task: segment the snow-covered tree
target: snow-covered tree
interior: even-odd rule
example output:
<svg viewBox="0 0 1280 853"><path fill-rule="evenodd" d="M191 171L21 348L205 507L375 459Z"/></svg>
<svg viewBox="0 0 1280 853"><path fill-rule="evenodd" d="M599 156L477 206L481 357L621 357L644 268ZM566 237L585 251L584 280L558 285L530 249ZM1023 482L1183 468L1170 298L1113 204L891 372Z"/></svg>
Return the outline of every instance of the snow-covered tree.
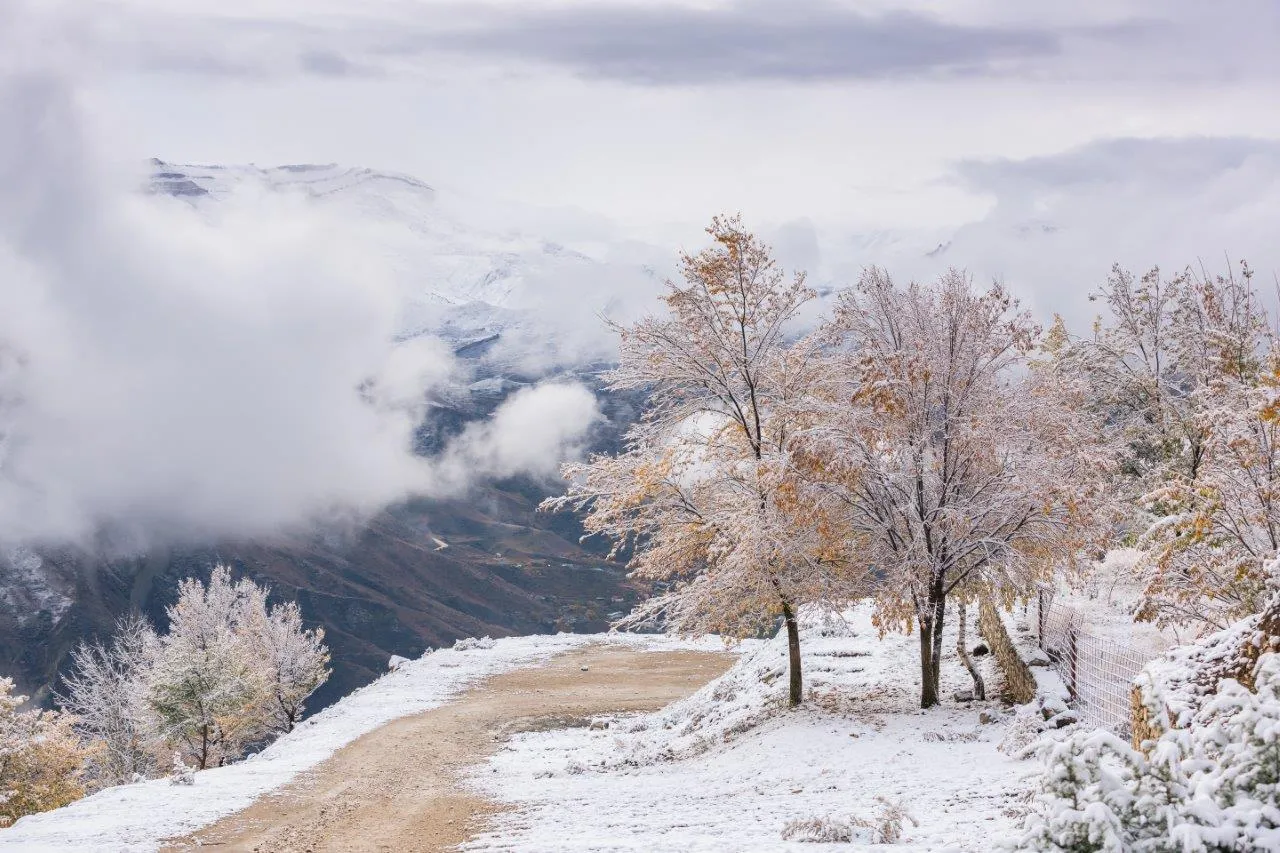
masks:
<svg viewBox="0 0 1280 853"><path fill-rule="evenodd" d="M802 465L843 504L840 529L846 540L846 557L877 577L878 621L883 627L920 628L921 706L938 703L943 624L949 597L986 595L1006 602L1029 591L1058 564L1072 560L1106 529L1108 452L1079 397L1083 388L1054 369L1031 369L1041 331L999 285L978 293L965 274L952 270L932 285L897 286L882 270L869 269L854 290L843 292L822 335L829 347L804 421Z"/></svg>
<svg viewBox="0 0 1280 853"><path fill-rule="evenodd" d="M744 229L738 219L718 219L706 230L715 243L703 252L682 257L683 283L668 282L666 314L617 329L621 336L620 365L608 375L610 389L648 391L644 416L627 434L625 452L565 467L568 494L545 502L545 509L584 509L586 531L614 540L614 553L630 552L634 576L671 585L667 591L642 605L624 624L660 622L672 631L745 636L782 620L790 642L790 702L801 702L802 686L797 615L802 604L836 595L835 587L845 582L831 560L840 554L821 496L796 477L789 456L789 440L797 426L794 402L813 378L813 352L787 344L786 329L802 305L814 296L800 274L789 280L776 265L766 246Z"/></svg>
<svg viewBox="0 0 1280 853"><path fill-rule="evenodd" d="M283 733L292 730L304 713L304 702L329 676L329 652L324 643L323 628L307 629L302 624L301 612L294 601L265 608L266 595L264 590L250 611L249 639L259 656L257 666L261 669L266 690L268 725L272 731Z"/></svg>
<svg viewBox="0 0 1280 853"><path fill-rule="evenodd" d="M91 783L95 788L130 782L136 777L149 778L156 775L159 757L158 718L148 702L148 685L159 641L149 623L136 615L119 620L114 637L108 642L83 643L71 653L73 672L64 679L64 691L60 698L63 708L75 715L77 729L86 739L100 744L91 761Z"/></svg>
<svg viewBox="0 0 1280 853"><path fill-rule="evenodd" d="M1147 588L1138 616L1159 622L1217 629L1258 609L1267 579L1263 568L1280 544L1280 352L1246 265L1240 274L1212 276L1187 271L1167 279L1155 268L1138 281L1118 267L1098 295L1111 316L1098 320L1092 337L1071 343L1062 361L1090 384L1092 405L1105 415L1108 432L1124 450L1124 464L1118 486L1134 507L1130 524L1145 555L1135 567Z"/></svg>
<svg viewBox="0 0 1280 853"><path fill-rule="evenodd" d="M207 585L191 577L180 583L178 601L168 609L169 632L158 635L142 618L123 619L110 643L83 644L72 654L73 670L66 678L62 705L76 714L78 731L100 745L92 762L92 784L102 786L158 775L175 753L199 770L240 758L246 748L291 730L304 713L304 701L328 678L329 654L322 629L305 629L297 604L289 602L268 607L269 591L247 579L233 581L229 567L216 565Z"/></svg>
<svg viewBox="0 0 1280 853"><path fill-rule="evenodd" d="M200 769L237 759L245 746L265 734L261 711L266 693L265 679L252 645L245 641L244 627L251 622L257 587L245 578L233 584L228 567L215 567L207 587L194 577L180 583L178 602L167 610L170 630L161 637L149 685L149 702L161 721L161 733Z"/></svg>
<svg viewBox="0 0 1280 853"><path fill-rule="evenodd" d="M13 694L13 680L0 677L0 825L7 825L25 815L57 808L83 796L86 765L90 752L75 732L73 716L59 712L36 709L25 711L19 710L28 697Z"/></svg>

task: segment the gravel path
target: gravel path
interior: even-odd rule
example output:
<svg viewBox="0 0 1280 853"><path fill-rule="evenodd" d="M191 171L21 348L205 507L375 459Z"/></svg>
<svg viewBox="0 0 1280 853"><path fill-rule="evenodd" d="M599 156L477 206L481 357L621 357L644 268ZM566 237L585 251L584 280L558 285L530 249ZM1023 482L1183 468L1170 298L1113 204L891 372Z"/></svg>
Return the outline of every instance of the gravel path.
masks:
<svg viewBox="0 0 1280 853"><path fill-rule="evenodd" d="M481 829L498 808L458 783L467 767L485 760L509 735L522 731L577 725L600 713L655 710L698 689L733 664L733 655L707 652L642 652L602 644L562 655L539 667L514 671L485 681L447 705L390 723L356 740L296 782L257 801L253 806L186 838L174 840L166 850L185 851L207 847L264 853L326 853L333 851L440 851L452 849Z"/></svg>

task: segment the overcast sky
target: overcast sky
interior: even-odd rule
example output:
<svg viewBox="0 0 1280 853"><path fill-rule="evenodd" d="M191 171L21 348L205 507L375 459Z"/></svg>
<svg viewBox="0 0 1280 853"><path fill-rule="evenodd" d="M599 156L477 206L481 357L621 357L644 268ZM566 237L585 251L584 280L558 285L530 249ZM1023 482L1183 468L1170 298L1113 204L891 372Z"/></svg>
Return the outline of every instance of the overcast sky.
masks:
<svg viewBox="0 0 1280 853"><path fill-rule="evenodd" d="M971 159L1047 157L1102 138L1280 137L1277 84L1280 5L1267 0L1211 4L1190 0L1087 0L1072 2L798 0L446 2L418 0L41 0L39 7L75 9L58 31L88 67L87 95L132 146L174 160L282 162L335 161L408 171L427 180L549 205L575 205L638 224L705 218L711 210L732 209L776 220L805 216L864 228L952 224L980 215L992 199L978 187L955 184L955 164Z"/></svg>
<svg viewBox="0 0 1280 853"><path fill-rule="evenodd" d="M1280 211L1280 4L1270 0L1087 0L1075 3L979 0L784 0L444 2L429 0L0 0L0 539L83 535L106 523L185 524L205 533L243 533L287 524L336 506L375 507L406 494L453 488L463 472L529 470L531 459L511 451L499 418L431 466L411 457L412 405L454 369L444 347L394 348L394 288L353 223L287 199L242 198L204 219L177 200L139 195L143 160L271 165L334 162L410 173L502 221L560 241L645 241L662 256L700 245L699 229L714 213L738 211L773 242L786 265L808 268L819 285L850 284L864 263L884 263L900 277L931 275L949 264L1003 280L1045 319L1056 310L1085 330L1091 309L1085 297L1115 261L1138 268L1249 258L1268 281L1280 264L1275 228ZM543 465L573 448L596 415L589 396L553 386L516 401L521 441ZM544 288L551 315L585 316L552 303L611 293L623 284Z"/></svg>
<svg viewBox="0 0 1280 853"><path fill-rule="evenodd" d="M1189 0L1084 0L1075 3L931 0L522 0L506 4L431 0L41 0L62 45L85 71L84 98L119 150L178 161L282 163L339 162L408 172L441 187L544 206L577 208L607 217L627 235L686 243L715 211L740 211L765 230L789 224L817 234L822 273L880 257L838 245L845 233L935 229L941 235L1003 216L997 231L970 240L1002 245L1013 215L1074 232L1064 259L1095 279L1110 263L1179 265L1199 257L1248 256L1269 270L1275 261L1253 240L1272 231L1280 176L1280 53L1280 4L1267 0L1212 4ZM1041 273L957 243L947 259L988 275L1036 279ZM1067 286L1055 280L1024 285L1054 309L1074 309L1043 294Z"/></svg>

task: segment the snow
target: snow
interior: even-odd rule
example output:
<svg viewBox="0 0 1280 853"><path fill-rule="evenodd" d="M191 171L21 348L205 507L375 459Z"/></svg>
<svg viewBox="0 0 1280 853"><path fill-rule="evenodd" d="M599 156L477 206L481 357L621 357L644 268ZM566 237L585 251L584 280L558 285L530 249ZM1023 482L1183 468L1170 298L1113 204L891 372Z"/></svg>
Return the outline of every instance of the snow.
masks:
<svg viewBox="0 0 1280 853"><path fill-rule="evenodd" d="M308 204L350 223L351 236L397 281L401 296L400 337L428 334L441 337L458 348L483 340L499 341L491 359L497 367L573 368L613 354L616 342L596 320L596 313L649 309L656 298L661 278L650 267L668 263L669 250L630 242L574 239L561 244L545 237L556 230L548 217L507 223L507 212L487 208L483 213L457 192L439 190L407 175L338 165L259 167L248 165L199 165L152 162L151 191L176 196L213 218L231 198L273 194L305 198Z"/></svg>
<svg viewBox="0 0 1280 853"><path fill-rule="evenodd" d="M917 708L917 638L891 634L881 640L866 608L858 608L836 623L807 620L802 648L810 697L802 710L786 709L785 640L780 637L747 652L729 672L688 698L653 714L594 721L589 727L518 735L475 773L472 781L482 792L514 808L497 816L495 826L465 847L471 851L591 851L763 851L806 849L782 838L787 826L806 821L847 834L877 822L890 807L899 806L907 813L895 851L974 851L991 849L994 837L1012 835L1040 764L1004 755L999 749L1009 717L998 702L950 704L924 712ZM943 677L944 697L972 683L951 656ZM1000 721L984 725L978 719L983 710Z"/></svg>
<svg viewBox="0 0 1280 853"><path fill-rule="evenodd" d="M0 834L0 850L154 851L165 838L187 834L250 805L257 797L284 785L358 737L390 721L440 706L480 679L543 661L557 654L601 642L626 644L642 649L700 648L723 651L723 642L714 638L686 642L654 635L560 635L462 641L453 649L433 651L416 660L402 663L391 672L311 718L260 753L240 763L197 773L192 785L172 785L167 778L111 788L57 810L23 818Z"/></svg>

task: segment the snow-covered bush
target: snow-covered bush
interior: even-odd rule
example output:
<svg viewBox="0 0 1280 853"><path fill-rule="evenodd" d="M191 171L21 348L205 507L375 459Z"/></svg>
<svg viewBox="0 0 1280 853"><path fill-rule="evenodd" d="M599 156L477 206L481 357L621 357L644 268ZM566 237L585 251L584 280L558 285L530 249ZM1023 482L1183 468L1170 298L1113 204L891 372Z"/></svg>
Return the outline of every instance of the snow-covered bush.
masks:
<svg viewBox="0 0 1280 853"><path fill-rule="evenodd" d="M1280 655L1262 655L1253 674L1257 690L1253 693L1232 678L1221 681L1217 693L1203 704L1187 727L1165 730L1146 755L1106 732L1078 733L1055 747L1049 756L1037 813L1032 816L1018 850L1120 853L1124 851L1218 852L1280 849Z"/></svg>
<svg viewBox="0 0 1280 853"><path fill-rule="evenodd" d="M1253 686L1260 659L1268 653L1280 652L1280 592L1273 592L1262 610L1190 645L1175 648L1148 664L1135 680L1137 721L1139 730L1158 734L1173 728L1187 727L1208 701L1218 693L1219 685L1229 678L1249 688Z"/></svg>
<svg viewBox="0 0 1280 853"><path fill-rule="evenodd" d="M193 785L195 780L195 768L187 764L183 759L181 752L174 751L173 756L173 765L169 776L170 784L175 785Z"/></svg>
<svg viewBox="0 0 1280 853"><path fill-rule="evenodd" d="M854 842L875 843L874 828L871 822L858 818L811 817L789 821L783 828L782 839L788 841L823 843L849 843Z"/></svg>
<svg viewBox="0 0 1280 853"><path fill-rule="evenodd" d="M89 751L73 730L74 717L62 713L37 709L26 711L19 710L28 697L12 694L14 684L10 678L0 678L0 826L7 826L21 816L57 808L82 797L85 793L84 778Z"/></svg>
<svg viewBox="0 0 1280 853"><path fill-rule="evenodd" d="M788 841L819 843L844 843L859 842L877 844L892 844L901 840L904 821L917 826L916 820L901 805L879 797L881 805L880 813L874 821L855 816L845 818L829 817L814 817L791 820L783 828L782 839Z"/></svg>
<svg viewBox="0 0 1280 853"><path fill-rule="evenodd" d="M477 638L461 638L456 641L453 648L459 651L491 649L494 645L494 640L488 636Z"/></svg>

